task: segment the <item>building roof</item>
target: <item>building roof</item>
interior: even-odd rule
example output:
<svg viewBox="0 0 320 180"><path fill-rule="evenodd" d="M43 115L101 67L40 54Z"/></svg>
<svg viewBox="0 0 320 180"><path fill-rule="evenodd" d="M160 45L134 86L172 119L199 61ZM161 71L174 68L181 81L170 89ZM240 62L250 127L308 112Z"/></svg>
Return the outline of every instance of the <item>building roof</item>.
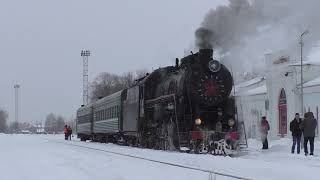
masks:
<svg viewBox="0 0 320 180"><path fill-rule="evenodd" d="M320 84L320 76L307 82L303 84L303 87L308 87L319 86Z"/></svg>
<svg viewBox="0 0 320 180"><path fill-rule="evenodd" d="M318 65L319 67L320 63L319 61L312 60L308 60L310 61L303 61L303 65ZM301 62L295 62L290 64L288 65L290 66L301 66Z"/></svg>
<svg viewBox="0 0 320 180"><path fill-rule="evenodd" d="M257 77L248 81L246 81L236 85L236 87L235 85L236 89L238 88L242 88L250 86L258 83L266 79L264 78L266 77Z"/></svg>
<svg viewBox="0 0 320 180"><path fill-rule="evenodd" d="M254 78L250 80L246 81L236 85L235 86L232 90L232 92L236 91L235 92L236 95L240 95L240 96L245 94L250 90L254 89L261 86L265 80L265 77L258 77Z"/></svg>
<svg viewBox="0 0 320 180"><path fill-rule="evenodd" d="M263 85L249 90L245 93L244 94L244 95L251 96L255 95L266 94L267 92L267 88L266 84Z"/></svg>

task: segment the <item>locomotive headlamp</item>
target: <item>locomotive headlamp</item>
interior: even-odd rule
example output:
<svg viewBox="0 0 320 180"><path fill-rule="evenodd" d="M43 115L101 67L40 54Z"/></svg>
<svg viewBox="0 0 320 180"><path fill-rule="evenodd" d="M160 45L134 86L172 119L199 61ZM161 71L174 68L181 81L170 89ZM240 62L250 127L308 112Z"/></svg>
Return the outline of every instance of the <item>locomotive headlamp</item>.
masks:
<svg viewBox="0 0 320 180"><path fill-rule="evenodd" d="M221 64L216 60L211 60L210 62L209 60L208 66L210 70L210 71L214 72L218 72L220 70L221 66Z"/></svg>
<svg viewBox="0 0 320 180"><path fill-rule="evenodd" d="M197 125L201 125L202 121L200 118L197 118L195 121L196 126Z"/></svg>

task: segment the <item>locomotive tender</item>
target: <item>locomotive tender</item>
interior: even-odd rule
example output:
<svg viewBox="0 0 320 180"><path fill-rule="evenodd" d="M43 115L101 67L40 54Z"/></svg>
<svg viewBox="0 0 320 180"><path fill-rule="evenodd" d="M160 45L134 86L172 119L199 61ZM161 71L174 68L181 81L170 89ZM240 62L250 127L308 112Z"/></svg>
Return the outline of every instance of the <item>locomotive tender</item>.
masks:
<svg viewBox="0 0 320 180"><path fill-rule="evenodd" d="M216 149L219 148L221 152L227 154L224 148L234 149L234 147L228 146L226 133L228 130L228 120L235 120L235 115L234 100L230 95L233 84L233 79L231 74L225 66L212 58L213 53L213 49L200 49L197 53L189 55L181 59L180 64L177 58L176 65L160 68L142 78L137 80L135 84L130 87L103 98L86 106L79 108L77 112L77 131L78 137L82 140L90 140L102 142L110 142L155 149L170 150L185 150L197 153L204 152L217 153ZM217 122L220 117L223 132L216 131ZM223 116L218 117L218 111L222 112Z"/></svg>

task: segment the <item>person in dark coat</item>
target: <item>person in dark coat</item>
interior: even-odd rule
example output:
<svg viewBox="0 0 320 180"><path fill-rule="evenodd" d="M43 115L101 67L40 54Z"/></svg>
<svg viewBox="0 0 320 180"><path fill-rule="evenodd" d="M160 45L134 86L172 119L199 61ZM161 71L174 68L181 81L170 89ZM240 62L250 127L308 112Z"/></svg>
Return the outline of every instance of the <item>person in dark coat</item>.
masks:
<svg viewBox="0 0 320 180"><path fill-rule="evenodd" d="M300 154L300 147L302 131L301 128L302 121L298 112L297 114L296 112L295 117L290 123L290 130L292 133L293 144L292 145L291 153L294 154L296 143L297 145L297 154Z"/></svg>
<svg viewBox="0 0 320 180"><path fill-rule="evenodd" d="M306 157L308 154L308 146L307 148L308 140L310 143L310 155L313 155L314 149L314 145L315 131L317 124L317 122L315 118L314 117L312 112L308 112L306 113L305 114L305 118L303 122L302 123L302 127L304 138L304 149Z"/></svg>
<svg viewBox="0 0 320 180"><path fill-rule="evenodd" d="M267 121L265 116L263 116L261 122L260 133L261 131L261 138L263 146L262 149L268 149L268 142L267 138L268 132L270 129L270 127L268 121Z"/></svg>

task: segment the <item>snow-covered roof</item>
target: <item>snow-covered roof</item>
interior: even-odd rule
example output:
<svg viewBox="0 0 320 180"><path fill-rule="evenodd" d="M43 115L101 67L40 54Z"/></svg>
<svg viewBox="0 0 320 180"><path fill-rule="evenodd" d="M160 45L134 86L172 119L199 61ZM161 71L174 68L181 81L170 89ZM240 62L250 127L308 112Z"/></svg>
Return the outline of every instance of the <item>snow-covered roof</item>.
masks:
<svg viewBox="0 0 320 180"><path fill-rule="evenodd" d="M308 61L304 61L302 62L304 66L305 65L315 65L319 66L320 65L320 61L310 60ZM301 66L301 62L295 62L291 64L288 65L291 66Z"/></svg>
<svg viewBox="0 0 320 180"><path fill-rule="evenodd" d="M264 78L266 77L257 77L248 81L246 81L236 85L236 87L235 85L236 89L238 88L242 88L250 86L260 82L266 79Z"/></svg>
<svg viewBox="0 0 320 180"><path fill-rule="evenodd" d="M304 87L306 87L319 86L320 84L320 76L303 84Z"/></svg>
<svg viewBox="0 0 320 180"><path fill-rule="evenodd" d="M267 88L266 84L263 85L249 90L245 93L243 94L249 96L255 95L264 94L268 93L267 92Z"/></svg>
<svg viewBox="0 0 320 180"><path fill-rule="evenodd" d="M111 99L113 99L121 96L121 94L123 90L121 90L119 91L114 93L103 98L98 100L95 102L94 101L94 105L95 105L106 102L107 101Z"/></svg>

